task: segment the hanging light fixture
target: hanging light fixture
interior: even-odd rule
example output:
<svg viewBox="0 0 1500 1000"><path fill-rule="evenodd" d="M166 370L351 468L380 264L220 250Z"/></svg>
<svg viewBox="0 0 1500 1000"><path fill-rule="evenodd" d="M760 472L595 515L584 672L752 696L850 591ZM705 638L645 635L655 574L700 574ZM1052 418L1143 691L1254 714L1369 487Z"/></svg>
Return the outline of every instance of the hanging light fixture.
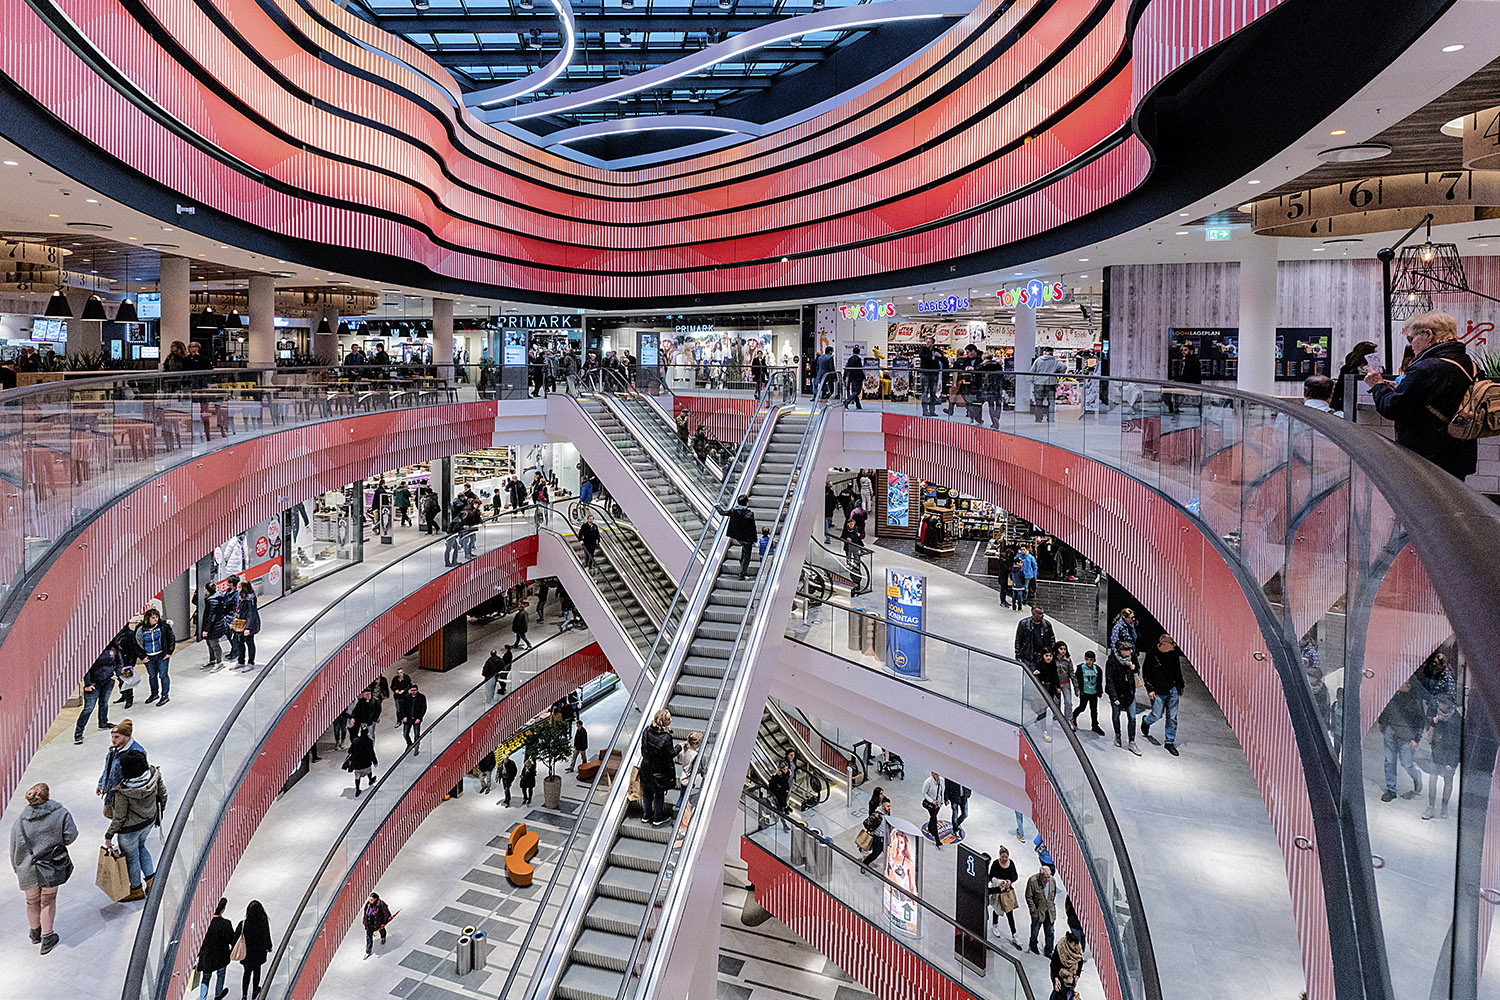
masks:
<svg viewBox="0 0 1500 1000"><path fill-rule="evenodd" d="M118 323L135 322L139 321L135 303L131 295L129 286L130 264L130 259L127 253L126 266L126 285L125 294L118 307L114 321Z"/></svg>
<svg viewBox="0 0 1500 1000"><path fill-rule="evenodd" d="M226 318L225 323L226 327L231 327L238 328L243 326L243 321L236 307L232 307Z"/></svg>
<svg viewBox="0 0 1500 1000"><path fill-rule="evenodd" d="M1470 291L1464 268L1456 244L1433 242L1431 236L1431 222L1429 218L1425 242L1400 248L1396 261L1396 276L1393 286L1393 312L1413 292L1419 301L1424 295L1429 303L1433 294L1450 294Z"/></svg>
<svg viewBox="0 0 1500 1000"><path fill-rule="evenodd" d="M88 297L80 317L82 320L103 321L109 319L99 295L95 294Z"/></svg>
<svg viewBox="0 0 1500 1000"><path fill-rule="evenodd" d="M326 315L321 319L316 331L317 334L328 334L334 332Z"/></svg>
<svg viewBox="0 0 1500 1000"><path fill-rule="evenodd" d="M53 292L44 311L45 317L62 318L73 318L73 313L66 297L60 289Z"/></svg>

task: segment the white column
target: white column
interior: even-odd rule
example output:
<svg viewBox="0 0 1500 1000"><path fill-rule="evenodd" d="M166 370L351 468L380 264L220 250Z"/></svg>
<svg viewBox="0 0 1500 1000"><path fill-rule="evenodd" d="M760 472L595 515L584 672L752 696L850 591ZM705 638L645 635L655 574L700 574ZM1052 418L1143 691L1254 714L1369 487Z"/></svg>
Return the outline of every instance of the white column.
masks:
<svg viewBox="0 0 1500 1000"><path fill-rule="evenodd" d="M1028 409L1030 404L1030 380L1022 374L1029 371L1036 352L1036 319L1034 306L1017 304L1014 311L1015 352L1014 357L1014 367L1016 374L1015 404L1018 412Z"/></svg>
<svg viewBox="0 0 1500 1000"><path fill-rule="evenodd" d="M451 365L453 357L454 327L454 302L450 299L434 297L432 301L432 329L433 363L438 366Z"/></svg>
<svg viewBox="0 0 1500 1000"><path fill-rule="evenodd" d="M249 313L248 340L248 362L250 366L269 367L275 364L275 279L270 276L252 276L249 281L248 309Z"/></svg>
<svg viewBox="0 0 1500 1000"><path fill-rule="evenodd" d="M175 341L182 341L185 345L190 341L191 329L190 261L186 258L163 256L160 260L160 275L158 287L161 297L160 338L162 363L166 358L171 344Z"/></svg>
<svg viewBox="0 0 1500 1000"><path fill-rule="evenodd" d="M1274 394L1275 342L1278 307L1277 274L1277 238L1252 236L1244 246L1239 271L1239 352L1237 388L1267 395Z"/></svg>

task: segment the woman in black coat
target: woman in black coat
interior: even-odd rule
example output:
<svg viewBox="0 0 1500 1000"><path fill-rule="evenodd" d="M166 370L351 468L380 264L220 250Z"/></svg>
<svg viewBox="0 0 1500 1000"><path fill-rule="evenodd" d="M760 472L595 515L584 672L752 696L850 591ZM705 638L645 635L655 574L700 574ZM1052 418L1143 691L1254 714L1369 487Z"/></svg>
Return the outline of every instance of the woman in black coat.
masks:
<svg viewBox="0 0 1500 1000"><path fill-rule="evenodd" d="M215 914L207 928L199 952L197 967L201 975L200 1000L207 1000L209 993L209 982L212 975L217 972L218 981L213 1000L223 1000L228 992L224 985L225 978L235 940L235 931L233 926L223 914L227 906L227 899L221 898L215 910Z"/></svg>
<svg viewBox="0 0 1500 1000"><path fill-rule="evenodd" d="M670 821L671 813L665 802L665 793L676 786L676 771L675 758L677 751L673 744L670 712L664 708L657 711L642 737L642 758L639 770L639 775L643 797L644 821L660 826Z"/></svg>
<svg viewBox="0 0 1500 1000"><path fill-rule="evenodd" d="M268 918L263 906L258 900L252 900L247 907L245 917L236 929L236 936L245 939L245 957L240 960L243 967L242 986L242 1000L248 1000L252 995L258 997L261 989L261 970L268 958L273 946Z"/></svg>
<svg viewBox="0 0 1500 1000"><path fill-rule="evenodd" d="M358 731L350 742L348 755L342 767L353 774L355 781L354 797L361 795L360 784L362 779L367 779L372 787L374 783L373 772L378 763L373 740L367 731Z"/></svg>
<svg viewBox="0 0 1500 1000"><path fill-rule="evenodd" d="M530 805L536 782L536 761L528 756L525 760L520 773L519 787L522 794L522 803Z"/></svg>

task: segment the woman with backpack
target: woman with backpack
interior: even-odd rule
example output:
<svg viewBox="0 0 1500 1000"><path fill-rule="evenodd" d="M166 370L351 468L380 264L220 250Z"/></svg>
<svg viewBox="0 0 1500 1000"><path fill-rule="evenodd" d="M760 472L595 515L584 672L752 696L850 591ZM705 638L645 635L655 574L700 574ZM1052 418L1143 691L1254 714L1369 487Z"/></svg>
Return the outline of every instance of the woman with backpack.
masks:
<svg viewBox="0 0 1500 1000"><path fill-rule="evenodd" d="M58 944L59 937L54 930L57 890L71 875L74 867L65 848L77 839L78 829L68 810L51 799L48 784L40 783L31 787L25 795L27 806L11 830L11 859L20 889L25 893L31 943L41 944L41 954L47 954Z"/></svg>

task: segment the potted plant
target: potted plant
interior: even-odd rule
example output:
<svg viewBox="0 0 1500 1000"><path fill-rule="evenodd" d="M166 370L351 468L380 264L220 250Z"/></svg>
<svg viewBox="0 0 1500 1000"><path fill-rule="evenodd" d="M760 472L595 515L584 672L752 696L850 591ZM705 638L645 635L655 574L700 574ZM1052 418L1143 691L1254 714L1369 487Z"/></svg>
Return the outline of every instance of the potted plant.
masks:
<svg viewBox="0 0 1500 1000"><path fill-rule="evenodd" d="M546 809L557 809L560 804L562 778L555 773L556 764L571 755L571 728L566 720L550 716L528 730L525 742L526 755L546 766L548 773L543 782L543 804Z"/></svg>

